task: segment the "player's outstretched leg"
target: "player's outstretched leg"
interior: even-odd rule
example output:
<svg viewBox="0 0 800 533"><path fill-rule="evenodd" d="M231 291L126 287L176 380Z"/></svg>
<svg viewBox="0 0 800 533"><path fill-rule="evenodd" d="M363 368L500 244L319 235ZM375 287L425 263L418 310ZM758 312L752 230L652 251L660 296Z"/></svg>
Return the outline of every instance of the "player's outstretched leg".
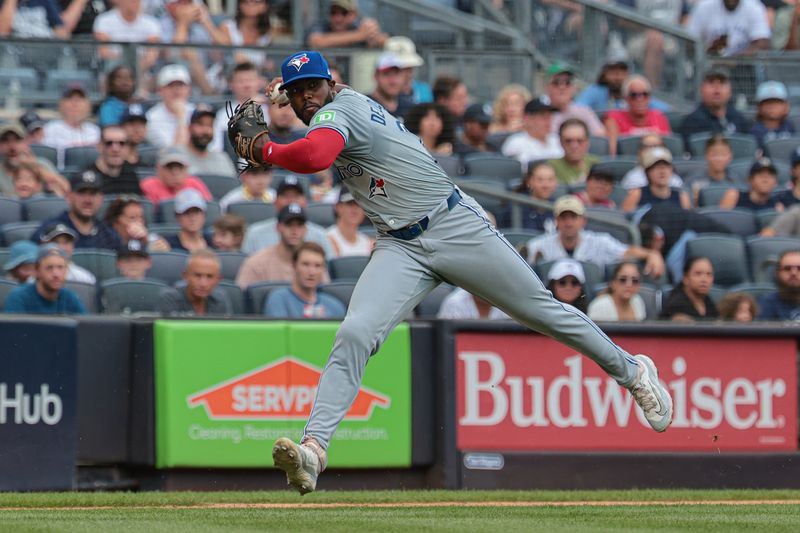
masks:
<svg viewBox="0 0 800 533"><path fill-rule="evenodd" d="M314 491L319 473L323 471L327 464L327 454L318 443L312 439L306 439L300 446L287 438L279 438L274 444L272 453L274 464L287 474L287 482L303 495Z"/></svg>
<svg viewBox="0 0 800 533"><path fill-rule="evenodd" d="M431 226L425 234L437 251L434 261L437 274L492 303L522 324L549 336L591 358L622 386L630 391L653 429L659 432L666 430L672 420L672 403L669 393L659 382L656 367L651 359L643 355L633 356L616 344L592 321L578 310L555 299L524 259L519 256L512 246L491 227L479 205L467 197L450 214Z"/></svg>
<svg viewBox="0 0 800 533"><path fill-rule="evenodd" d="M671 397L668 391L659 380L657 370L653 361L645 355L640 354L635 356L639 366L638 381L628 389L643 411L646 419L655 431L662 432L668 428L672 421L673 406Z"/></svg>

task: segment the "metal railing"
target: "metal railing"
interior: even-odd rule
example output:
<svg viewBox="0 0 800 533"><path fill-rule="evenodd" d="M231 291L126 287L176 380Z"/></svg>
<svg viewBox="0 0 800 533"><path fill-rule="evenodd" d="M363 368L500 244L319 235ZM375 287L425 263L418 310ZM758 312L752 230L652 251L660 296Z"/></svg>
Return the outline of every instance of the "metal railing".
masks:
<svg viewBox="0 0 800 533"><path fill-rule="evenodd" d="M452 178L455 184L462 190L471 195L478 195L504 202L511 208L511 226L515 228L522 228L522 207L526 206L548 210L552 211L554 203L533 198L527 195L505 191L483 184L471 182L467 179ZM610 214L606 216L602 212L588 211L585 215L589 221L597 222L609 227L625 231L629 236L631 245L641 245L641 238L638 228L631 223L619 221L619 217Z"/></svg>

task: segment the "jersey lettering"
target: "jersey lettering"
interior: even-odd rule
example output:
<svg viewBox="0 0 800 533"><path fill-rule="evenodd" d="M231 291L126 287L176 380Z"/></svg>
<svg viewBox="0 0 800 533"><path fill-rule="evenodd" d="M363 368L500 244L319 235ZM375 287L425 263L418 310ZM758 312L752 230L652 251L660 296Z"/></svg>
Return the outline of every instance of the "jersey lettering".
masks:
<svg viewBox="0 0 800 533"><path fill-rule="evenodd" d="M370 120L385 126L386 122L385 116L382 107L376 103L373 102L370 106L371 115Z"/></svg>

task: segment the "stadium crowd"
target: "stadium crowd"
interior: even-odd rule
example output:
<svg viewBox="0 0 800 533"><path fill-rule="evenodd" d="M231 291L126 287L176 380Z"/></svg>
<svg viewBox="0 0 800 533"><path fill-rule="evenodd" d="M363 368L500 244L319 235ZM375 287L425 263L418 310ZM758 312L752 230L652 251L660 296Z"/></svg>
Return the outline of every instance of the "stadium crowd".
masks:
<svg viewBox="0 0 800 533"><path fill-rule="evenodd" d="M679 116L651 94L663 67L656 56L669 52L670 41L654 30L628 45L644 75L633 73L632 59L609 55L595 82L580 90L573 68L557 62L546 68L543 92L515 84L499 88L493 102L474 101L464 81L445 74L429 80L416 77L424 61L411 38L386 34L378 20L361 15L357 0L331 0L324 18L310 26L304 38L310 49L366 47L379 50L370 97L406 123L453 178L498 185L501 189L551 204L552 208L522 206L521 213L494 199L485 203L502 230L557 297L599 320L800 320L800 137L795 135L788 88L778 79L757 86L755 116L748 117L733 106L730 73L715 67L704 73L695 109ZM226 136L227 113L196 101L196 96L222 91L233 104L261 95L277 68L260 53L238 50L230 66L207 54L188 50L140 53L136 71L119 65L106 72L103 99L93 102L85 86L70 83L63 87L55 119L45 120L41 109L22 110L17 119L0 124L0 257L6 278L0 285L0 302L7 313L156 312L169 315L263 314L271 317L341 318L351 290L373 247L375 233L351 195L341 187L335 167L315 175L296 175L279 168L240 172ZM99 41L186 43L266 47L288 29L288 1L237 0L234 18L221 18L220 2L116 0L113 5L83 0L5 0L0 11L0 35L67 38L76 35ZM689 10L683 1L667 2L669 9L649 11L655 20L684 24L707 45L709 55L735 56L769 48L798 49L798 7L755 0L698 0ZM419 317L507 319L481 298L444 286L419 307ZM289 108L263 104L273 142L288 143L304 136L304 127ZM106 44L98 53L112 65L121 52ZM633 242L625 224L642 234L641 244ZM619 3L643 11L645 2ZM347 83L338 69L333 70L338 82Z"/></svg>

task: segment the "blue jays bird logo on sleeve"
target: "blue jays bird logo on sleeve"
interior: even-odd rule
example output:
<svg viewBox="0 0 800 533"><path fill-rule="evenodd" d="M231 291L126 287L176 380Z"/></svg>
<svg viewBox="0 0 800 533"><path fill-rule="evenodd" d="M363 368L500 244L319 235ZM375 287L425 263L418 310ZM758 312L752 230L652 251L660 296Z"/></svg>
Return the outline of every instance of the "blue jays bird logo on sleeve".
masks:
<svg viewBox="0 0 800 533"><path fill-rule="evenodd" d="M370 192L369 197L370 199L376 196L382 196L389 198L385 190L385 179L378 179L371 177L369 188L370 188Z"/></svg>
<svg viewBox="0 0 800 533"><path fill-rule="evenodd" d="M299 72L302 67L310 61L306 54L303 54L298 56L291 59L287 65L295 67Z"/></svg>

